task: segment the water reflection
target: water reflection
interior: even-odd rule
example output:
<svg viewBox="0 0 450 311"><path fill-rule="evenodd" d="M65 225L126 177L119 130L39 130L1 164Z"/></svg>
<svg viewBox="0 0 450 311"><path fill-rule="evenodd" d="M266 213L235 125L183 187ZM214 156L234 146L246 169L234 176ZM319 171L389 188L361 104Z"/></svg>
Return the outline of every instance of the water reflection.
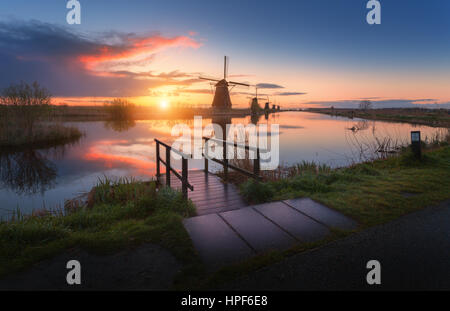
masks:
<svg viewBox="0 0 450 311"><path fill-rule="evenodd" d="M136 122L133 120L129 119L126 119L122 120L109 120L104 123L105 128L110 129L117 132L122 132L127 131L136 126Z"/></svg>
<svg viewBox="0 0 450 311"><path fill-rule="evenodd" d="M54 161L60 160L65 157L67 147L76 145L79 140L63 145L59 145L45 149L19 148L21 149L5 149L0 151L0 189L7 189L19 195L33 195L39 193L42 195L47 191L53 188L56 184L56 179L58 176L58 171Z"/></svg>
<svg viewBox="0 0 450 311"><path fill-rule="evenodd" d="M362 121L359 121L350 128L347 128L353 132L361 131L366 130L369 128L369 121L365 120L360 120ZM373 133L375 130L375 126L373 126Z"/></svg>
<svg viewBox="0 0 450 311"><path fill-rule="evenodd" d="M251 116L251 123L255 125L257 125L262 115L258 114L255 114Z"/></svg>
<svg viewBox="0 0 450 311"><path fill-rule="evenodd" d="M25 212L29 212L34 208L41 208L43 203L47 206L55 206L82 193L91 189L102 175L114 177L132 176L138 179L149 179L155 175L155 137L171 145L176 138L171 135L172 126L182 123L193 129L194 123L192 118L182 120L144 120L133 123L75 122L68 125L77 127L87 134L79 143L61 148L30 150L23 150L16 152L0 151L0 218L4 210L15 210L18 206ZM448 135L448 129L439 129L402 123L375 121L368 121L301 112L282 112L266 116L233 118L225 117L203 118L203 126L212 123L219 124L224 130L227 124L265 123L269 129L271 124L280 124L280 164L290 165L303 161L312 161L336 167L348 165L365 159L381 145L385 151L397 145L410 142L410 130L421 130L423 139L432 139L439 130ZM189 160L189 169L203 169L203 160ZM172 161L176 169L181 169L181 161ZM214 170L214 163L210 163L210 170ZM352 126L357 130L351 131Z"/></svg>
<svg viewBox="0 0 450 311"><path fill-rule="evenodd" d="M55 179L57 176L57 171L54 163L47 158L45 152L36 150L29 149L24 151L11 153L5 152L0 152L0 185L3 189L5 187L13 191L17 194L29 194L43 193L53 187Z"/></svg>

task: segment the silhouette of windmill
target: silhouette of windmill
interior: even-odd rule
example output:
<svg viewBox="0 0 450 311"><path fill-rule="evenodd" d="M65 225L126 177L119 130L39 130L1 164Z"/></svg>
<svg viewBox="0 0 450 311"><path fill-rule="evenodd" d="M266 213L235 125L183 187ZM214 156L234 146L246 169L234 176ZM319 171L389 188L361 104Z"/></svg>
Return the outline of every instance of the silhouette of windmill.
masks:
<svg viewBox="0 0 450 311"><path fill-rule="evenodd" d="M218 79L200 76L199 79L217 82L215 85L215 91L214 98L212 104L212 108L225 109L231 109L232 105L229 90L229 86L231 89L237 85L249 87L250 85L246 83L243 83L231 81L227 81L228 77L228 67L229 61L227 55L224 58L224 75L223 79Z"/></svg>

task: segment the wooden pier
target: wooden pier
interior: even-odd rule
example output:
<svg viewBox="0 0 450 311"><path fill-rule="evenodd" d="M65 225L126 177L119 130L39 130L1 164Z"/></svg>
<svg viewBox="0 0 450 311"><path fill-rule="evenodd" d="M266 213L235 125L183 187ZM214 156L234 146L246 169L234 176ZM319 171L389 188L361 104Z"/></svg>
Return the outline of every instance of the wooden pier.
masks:
<svg viewBox="0 0 450 311"><path fill-rule="evenodd" d="M188 198L192 200L196 207L197 211L197 215L203 215L228 211L242 208L248 206L239 194L237 187L235 185L222 182L219 177L211 173L206 173L202 170L190 170L188 174L190 184L194 186L194 191L188 191ZM170 187L182 190L182 185L181 180L172 175L170 179ZM161 174L161 184L166 184L166 174Z"/></svg>
<svg viewBox="0 0 450 311"><path fill-rule="evenodd" d="M176 189L182 190L183 196L192 200L196 207L197 211L197 215L203 215L217 213L239 209L248 206L239 194L238 190L235 185L227 183L228 170L232 169L248 177L254 178L256 180L260 180L260 148L254 148L247 145L240 145L236 143L231 143L213 138L203 137L205 144L212 142L223 144L224 155L227 151L227 146L231 146L255 152L256 156L254 160L252 172L246 170L238 167L232 164L226 159L218 159L204 156L204 170L188 170L188 160L191 156L173 148L160 140L155 139L156 145L156 162L157 178L160 184ZM213 161L222 165L224 169L225 182L216 175L208 171L208 161ZM181 156L182 166L181 172L174 169L171 163L171 151ZM166 170L166 174L161 174L161 164L165 166ZM160 147L164 148L166 152L161 152ZM161 154L165 155L164 159Z"/></svg>

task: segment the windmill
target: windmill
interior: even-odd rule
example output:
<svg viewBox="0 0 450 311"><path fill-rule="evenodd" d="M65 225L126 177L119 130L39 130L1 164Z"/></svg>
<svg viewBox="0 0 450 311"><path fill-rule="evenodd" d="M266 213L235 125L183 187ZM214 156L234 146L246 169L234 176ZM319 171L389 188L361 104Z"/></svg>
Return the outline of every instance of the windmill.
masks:
<svg viewBox="0 0 450 311"><path fill-rule="evenodd" d="M228 65L229 61L227 55L224 58L224 75L223 79L217 79L206 77L199 76L199 79L205 80L212 81L216 82L215 87L216 88L212 105L213 108L226 109L230 109L232 106L229 90L229 87L233 88L238 85L243 86L249 87L249 84L231 81L227 81L228 77Z"/></svg>
<svg viewBox="0 0 450 311"><path fill-rule="evenodd" d="M260 112L261 108L259 105L258 100L258 84L256 84L255 86L254 84L255 90L255 97L252 98L251 102L250 107L252 114L256 114Z"/></svg>

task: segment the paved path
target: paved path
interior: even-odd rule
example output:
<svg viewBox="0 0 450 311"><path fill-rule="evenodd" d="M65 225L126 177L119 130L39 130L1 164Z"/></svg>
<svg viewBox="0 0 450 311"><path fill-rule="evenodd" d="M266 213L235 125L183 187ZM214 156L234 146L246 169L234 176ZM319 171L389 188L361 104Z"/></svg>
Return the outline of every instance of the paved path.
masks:
<svg viewBox="0 0 450 311"><path fill-rule="evenodd" d="M208 266L213 267L231 263L273 249L283 250L299 243L316 241L322 239L329 234L332 227L347 230L351 230L357 228L357 223L349 218L337 212L307 198L302 198L245 207L235 210L203 215L184 220L184 225L190 236L200 256Z"/></svg>
<svg viewBox="0 0 450 311"><path fill-rule="evenodd" d="M232 184L223 183L220 178L212 173L207 174L202 170L190 170L188 173L188 177L189 183L193 185L195 191L188 191L188 198L191 199L196 206L197 210L197 215L203 215L233 210L249 206L241 197L236 186ZM181 181L171 172L171 187L177 189L181 189ZM165 173L161 177L161 182L165 185Z"/></svg>
<svg viewBox="0 0 450 311"><path fill-rule="evenodd" d="M267 290L450 290L450 201L446 201L436 207L431 207L402 217L392 222L372 228L331 243L323 247L287 258L278 263L250 274L223 287L222 289ZM369 286L366 282L366 263L374 258L381 263L381 285L375 285Z"/></svg>

